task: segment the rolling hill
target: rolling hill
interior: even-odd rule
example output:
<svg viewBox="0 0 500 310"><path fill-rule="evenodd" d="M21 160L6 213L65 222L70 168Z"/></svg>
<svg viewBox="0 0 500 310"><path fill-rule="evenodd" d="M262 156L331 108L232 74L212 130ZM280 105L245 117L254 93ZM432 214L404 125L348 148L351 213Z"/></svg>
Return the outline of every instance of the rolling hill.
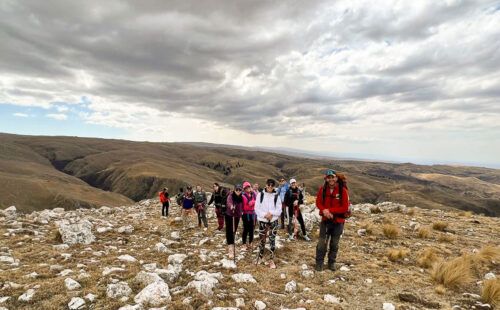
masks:
<svg viewBox="0 0 500 310"><path fill-rule="evenodd" d="M307 192L314 193L322 183L322 174L325 169L331 168L345 173L349 181L351 199L354 203L391 201L419 207L444 209L455 208L495 216L500 216L500 170L484 168L438 165L434 166L341 160L330 160L307 158L261 151L205 145L201 146L184 143L158 143L90 138L31 136L0 134L0 209L14 204L23 212L59 207L70 209L105 205L112 206L125 205L142 199L154 197L160 188L167 185L173 195L185 184L201 184L208 190L214 181L230 185L246 180L262 184L267 178L294 177L301 183L305 183Z"/></svg>

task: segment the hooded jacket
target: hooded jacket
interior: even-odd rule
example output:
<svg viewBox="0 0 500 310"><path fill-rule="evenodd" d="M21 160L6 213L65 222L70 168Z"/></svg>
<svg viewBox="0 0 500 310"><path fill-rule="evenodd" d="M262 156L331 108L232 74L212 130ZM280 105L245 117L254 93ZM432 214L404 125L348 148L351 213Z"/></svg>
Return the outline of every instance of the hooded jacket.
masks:
<svg viewBox="0 0 500 310"><path fill-rule="evenodd" d="M267 191L263 191L259 193L259 194L256 200L255 207L255 213L257 214L258 220L267 223L277 221L282 211L282 203L278 194L276 202L275 204L275 200L276 192L268 193ZM272 214L272 220L268 221L265 216L268 212ZM261 204L261 195L264 195Z"/></svg>
<svg viewBox="0 0 500 310"><path fill-rule="evenodd" d="M169 196L168 192L166 192L160 191L159 193L160 201L163 203L165 203L169 201Z"/></svg>
<svg viewBox="0 0 500 310"><path fill-rule="evenodd" d="M244 192L243 193L243 213L246 214L254 214L255 202L255 200L256 196L255 196L253 191L250 191L250 193Z"/></svg>
<svg viewBox="0 0 500 310"><path fill-rule="evenodd" d="M226 214L230 216L239 217L241 217L243 213L243 197L242 200L240 203L235 202L233 199L233 193L235 192L231 192L227 197L227 207ZM231 206L235 206L234 211L232 210Z"/></svg>

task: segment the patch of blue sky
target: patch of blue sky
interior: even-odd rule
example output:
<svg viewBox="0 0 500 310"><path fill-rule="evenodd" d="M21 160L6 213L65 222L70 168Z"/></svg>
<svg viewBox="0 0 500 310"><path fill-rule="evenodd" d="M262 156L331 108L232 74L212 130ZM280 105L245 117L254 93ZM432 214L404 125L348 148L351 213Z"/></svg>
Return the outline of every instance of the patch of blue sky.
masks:
<svg viewBox="0 0 500 310"><path fill-rule="evenodd" d="M64 102L54 102L50 109L46 109L39 107L30 107L18 106L4 103L0 103L0 132L9 133L31 135L60 135L89 137L112 138L124 138L126 133L123 129L87 123L80 113L89 111L86 105L75 104L69 105ZM62 111L57 107L68 107L68 110Z"/></svg>

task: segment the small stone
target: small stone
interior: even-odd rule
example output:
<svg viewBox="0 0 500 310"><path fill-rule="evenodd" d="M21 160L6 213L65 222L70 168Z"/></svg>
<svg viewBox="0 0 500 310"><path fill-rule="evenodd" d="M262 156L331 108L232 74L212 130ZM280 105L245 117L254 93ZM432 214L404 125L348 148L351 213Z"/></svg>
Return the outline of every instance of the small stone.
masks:
<svg viewBox="0 0 500 310"><path fill-rule="evenodd" d="M236 307L241 308L239 307L244 307L245 305L245 303L244 298L237 298L235 299L236 305Z"/></svg>
<svg viewBox="0 0 500 310"><path fill-rule="evenodd" d="M73 297L69 303L68 304L69 309L74 310L82 309L85 307L85 303L84 299L83 299L79 297Z"/></svg>
<svg viewBox="0 0 500 310"><path fill-rule="evenodd" d="M238 283L257 283L257 282L251 274L238 273L232 275L232 279Z"/></svg>
<svg viewBox="0 0 500 310"><path fill-rule="evenodd" d="M134 301L139 304L148 304L154 306L158 306L171 300L171 297L168 284L162 281L163 282L155 282L150 284L143 289L140 293L135 296Z"/></svg>
<svg viewBox="0 0 500 310"><path fill-rule="evenodd" d="M264 302L257 300L256 302L255 300L254 307L258 310L262 310L266 309L267 306L266 305Z"/></svg>
<svg viewBox="0 0 500 310"><path fill-rule="evenodd" d="M340 269L340 271L344 271L347 272L351 270L347 267L345 266L344 266L343 265Z"/></svg>
<svg viewBox="0 0 500 310"><path fill-rule="evenodd" d="M126 225L128 226L123 226L118 228L117 231L119 233L131 234L134 230L134 227L130 225Z"/></svg>
<svg viewBox="0 0 500 310"><path fill-rule="evenodd" d="M314 271L312 270L302 270L300 273L303 278L310 279L314 278Z"/></svg>
<svg viewBox="0 0 500 310"><path fill-rule="evenodd" d="M282 273L280 275L281 280L282 279L286 279L286 274Z"/></svg>
<svg viewBox="0 0 500 310"><path fill-rule="evenodd" d="M106 292L107 297L115 299L123 296L128 297L132 292L131 288L129 286L126 282L118 282L120 283L112 284L108 284Z"/></svg>
<svg viewBox="0 0 500 310"><path fill-rule="evenodd" d="M66 285L67 290L73 290L80 289L81 287L81 285L76 281L71 278L66 278L64 282L65 282L65 287Z"/></svg>
<svg viewBox="0 0 500 310"><path fill-rule="evenodd" d="M383 310L395 310L395 306L391 303L383 303Z"/></svg>
<svg viewBox="0 0 500 310"><path fill-rule="evenodd" d="M236 267L236 263L235 265L234 260L222 259L220 263L221 263L223 268L228 269L235 269Z"/></svg>
<svg viewBox="0 0 500 310"><path fill-rule="evenodd" d="M325 302L339 304L337 303L341 303L342 299L329 294L327 294L323 296L325 297L323 298Z"/></svg>
<svg viewBox="0 0 500 310"><path fill-rule="evenodd" d="M285 291L289 293L295 292L297 289L297 283L293 280L289 282L285 285Z"/></svg>
<svg viewBox="0 0 500 310"><path fill-rule="evenodd" d="M86 298L91 302L93 302L95 299L95 295L90 293L86 295L85 298Z"/></svg>
<svg viewBox="0 0 500 310"><path fill-rule="evenodd" d="M137 259L130 255L126 254L127 255L122 255L118 257L118 260L126 262L136 262L137 260Z"/></svg>
<svg viewBox="0 0 500 310"><path fill-rule="evenodd" d="M483 277L487 280L492 280L496 278L496 275L494 273L490 272L491 273L488 273Z"/></svg>
<svg viewBox="0 0 500 310"><path fill-rule="evenodd" d="M171 238L175 240L179 240L181 239L180 235L181 234L177 231L171 233Z"/></svg>
<svg viewBox="0 0 500 310"><path fill-rule="evenodd" d="M19 296L18 300L21 301L27 302L31 301L31 300L35 294L35 290L33 289L28 289L25 293L20 296Z"/></svg>

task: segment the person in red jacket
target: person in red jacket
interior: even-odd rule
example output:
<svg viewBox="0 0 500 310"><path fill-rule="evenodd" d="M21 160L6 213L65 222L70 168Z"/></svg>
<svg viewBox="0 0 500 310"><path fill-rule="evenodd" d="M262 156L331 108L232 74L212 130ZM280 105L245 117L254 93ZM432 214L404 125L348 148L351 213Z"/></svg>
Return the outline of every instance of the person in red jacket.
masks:
<svg viewBox="0 0 500 310"><path fill-rule="evenodd" d="M164 216L168 217L169 199L169 197L168 188L164 187L162 192L161 190L159 193L160 200L162 204L162 216Z"/></svg>
<svg viewBox="0 0 500 310"><path fill-rule="evenodd" d="M320 234L316 249L316 262L315 271L323 271L324 260L327 250L327 242L329 236L330 238L330 246L328 254L328 268L332 271L336 270L335 265L338 249L338 243L342 234L346 215L349 209L350 202L347 188L342 180L338 178L334 170L328 170L325 174L325 183L318 191L316 200L316 204L322 217L320 228Z"/></svg>

